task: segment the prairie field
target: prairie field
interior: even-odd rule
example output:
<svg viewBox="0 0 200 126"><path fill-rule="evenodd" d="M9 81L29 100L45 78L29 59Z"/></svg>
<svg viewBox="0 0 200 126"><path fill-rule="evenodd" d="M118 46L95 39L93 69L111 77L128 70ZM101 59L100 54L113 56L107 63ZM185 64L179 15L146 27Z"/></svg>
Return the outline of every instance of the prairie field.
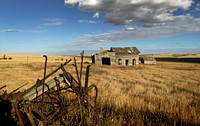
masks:
<svg viewBox="0 0 200 126"><path fill-rule="evenodd" d="M162 62L157 62L157 65L148 65L140 64L136 66L120 66L92 65L90 68L90 73L89 84L96 84L98 88L97 109L97 113L99 124L108 126L113 125L113 126L120 125L167 125L200 125L200 63ZM0 87L6 85L8 86L3 89L9 92L26 83L29 84L19 90L22 91L34 85L37 79L43 79L44 59L42 55L33 57L24 55L21 59L19 57L15 59L13 55L11 60L0 61ZM53 56L49 56L47 67L47 73L49 73L58 67L61 63L74 57L59 56L61 57ZM71 62L66 66L66 70L76 78L75 70ZM84 67L91 62L88 57L84 59ZM82 80L84 83L84 75ZM84 68L83 73L86 72Z"/></svg>

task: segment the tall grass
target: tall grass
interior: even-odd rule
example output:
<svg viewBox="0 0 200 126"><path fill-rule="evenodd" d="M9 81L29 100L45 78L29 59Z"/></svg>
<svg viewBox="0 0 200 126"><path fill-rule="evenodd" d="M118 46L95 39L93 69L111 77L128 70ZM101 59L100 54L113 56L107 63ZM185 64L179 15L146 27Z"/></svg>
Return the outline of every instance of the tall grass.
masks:
<svg viewBox="0 0 200 126"><path fill-rule="evenodd" d="M91 111L87 116L88 110L83 109L76 109L82 107L80 106L76 108L71 107L71 110L64 119L64 123L71 125L91 125L95 114L96 116L98 125L149 125L200 125L200 64L186 63L165 63L160 62L155 65L143 65L123 67L124 66L103 66L93 65L91 66L89 82L91 84L97 84L99 91L99 95L97 101L97 105L96 112ZM0 86L6 84L8 92L29 81L29 85L20 90L23 90L35 84L36 78L43 78L43 63L31 63L29 64L17 62L0 62ZM52 62L48 64L47 73L55 69L61 63L54 63ZM72 65L68 65L66 68L75 78L76 75ZM84 75L82 79L84 82ZM89 116L91 120L88 120ZM84 69L83 73L85 73Z"/></svg>
<svg viewBox="0 0 200 126"><path fill-rule="evenodd" d="M153 124L166 125L171 124L176 125L183 124L191 124L198 125L200 122L200 83L200 64L173 63L159 63L156 65L141 65L134 67L104 66L93 66L91 70L91 83L96 83L100 90L99 103L103 104L107 106L111 109L111 113L108 117L112 117L111 121L116 122L116 124L120 123L123 125L124 121L130 125L140 124L139 125ZM128 113L129 117L126 117Z"/></svg>

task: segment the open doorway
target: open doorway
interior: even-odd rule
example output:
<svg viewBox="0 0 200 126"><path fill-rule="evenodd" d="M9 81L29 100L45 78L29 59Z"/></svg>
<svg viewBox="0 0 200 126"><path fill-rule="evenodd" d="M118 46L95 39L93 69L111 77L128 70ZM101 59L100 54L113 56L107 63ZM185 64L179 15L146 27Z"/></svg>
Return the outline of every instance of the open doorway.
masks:
<svg viewBox="0 0 200 126"><path fill-rule="evenodd" d="M102 65L111 65L110 60L110 58L102 58Z"/></svg>
<svg viewBox="0 0 200 126"><path fill-rule="evenodd" d="M95 63L95 55L92 55L92 63Z"/></svg>
<svg viewBox="0 0 200 126"><path fill-rule="evenodd" d="M127 67L129 64L129 60L127 59L125 61Z"/></svg>

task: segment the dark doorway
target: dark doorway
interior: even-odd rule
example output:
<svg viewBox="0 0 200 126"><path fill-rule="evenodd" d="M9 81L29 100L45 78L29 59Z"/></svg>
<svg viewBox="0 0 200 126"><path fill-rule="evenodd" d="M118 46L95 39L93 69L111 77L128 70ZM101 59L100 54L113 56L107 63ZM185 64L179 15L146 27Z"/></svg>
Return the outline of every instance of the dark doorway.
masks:
<svg viewBox="0 0 200 126"><path fill-rule="evenodd" d="M95 63L95 55L92 55L92 63Z"/></svg>
<svg viewBox="0 0 200 126"><path fill-rule="evenodd" d="M111 65L110 60L110 58L102 58L102 65Z"/></svg>
<svg viewBox="0 0 200 126"><path fill-rule="evenodd" d="M125 60L127 61L125 62L127 67L129 64L129 60Z"/></svg>

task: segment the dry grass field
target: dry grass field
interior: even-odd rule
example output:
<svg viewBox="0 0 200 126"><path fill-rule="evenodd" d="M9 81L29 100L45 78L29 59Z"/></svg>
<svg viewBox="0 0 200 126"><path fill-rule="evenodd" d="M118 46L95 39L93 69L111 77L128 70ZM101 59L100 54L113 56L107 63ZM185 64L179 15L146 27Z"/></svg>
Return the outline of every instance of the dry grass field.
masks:
<svg viewBox="0 0 200 126"><path fill-rule="evenodd" d="M99 90L99 95L97 101L98 119L101 124L109 126L124 125L200 125L200 64L192 63L159 62L155 65L147 65L141 64L137 66L105 66L91 65L89 83L92 84L92 83L96 84ZM0 61L0 86L7 85L5 89L9 92L23 84L28 82L27 86L20 90L24 90L33 85L37 78L43 78L44 58L40 55L29 55L27 61L27 55L20 56L18 55L11 55L13 60ZM74 57L58 56L49 56L49 59L47 73L51 72L67 59L73 58ZM65 67L71 74L75 76L75 71L73 66L70 64ZM86 58L84 62L91 62L89 58Z"/></svg>
<svg viewBox="0 0 200 126"><path fill-rule="evenodd" d="M138 124L143 125L145 120L150 126L152 122L153 123L158 123L162 125L195 124L194 125L200 124L200 64L178 63L157 63L157 65L141 65L133 67L93 66L91 72L91 82L97 84L100 90L100 95L99 99L100 103L107 103L112 109L114 105L117 109L121 109L122 113L132 111L131 115L126 118L130 118L129 122L125 118L127 125ZM123 120L125 116L117 117L115 116L114 120L117 122L119 120ZM113 115L120 114L121 113L116 113ZM113 117L108 116L109 119Z"/></svg>
<svg viewBox="0 0 200 126"><path fill-rule="evenodd" d="M141 54L141 56L151 56L157 58L162 58L160 57L165 58L200 58L200 54L145 54L147 55Z"/></svg>

